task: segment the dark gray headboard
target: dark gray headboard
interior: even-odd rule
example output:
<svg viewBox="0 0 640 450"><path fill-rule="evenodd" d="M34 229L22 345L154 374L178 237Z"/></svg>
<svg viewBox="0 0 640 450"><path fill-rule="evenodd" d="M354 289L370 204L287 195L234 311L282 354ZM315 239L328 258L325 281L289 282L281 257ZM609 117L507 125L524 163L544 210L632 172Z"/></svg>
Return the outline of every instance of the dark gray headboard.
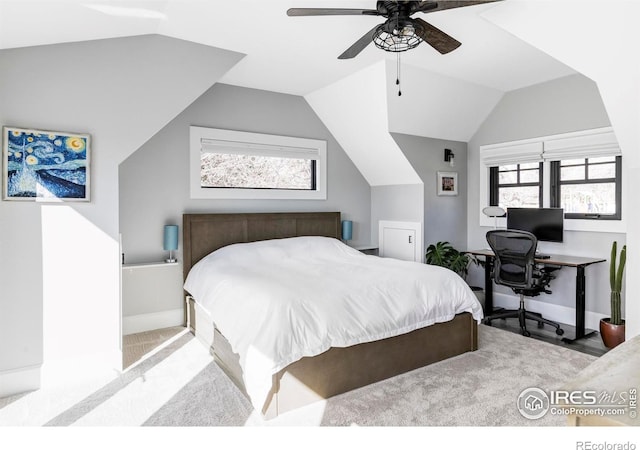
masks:
<svg viewBox="0 0 640 450"><path fill-rule="evenodd" d="M250 213L228 214L183 214L183 271L185 279L192 266L205 256L220 248L231 244L257 241L271 239L304 236L323 236L340 238L341 232L340 212L312 212L310 213Z"/></svg>

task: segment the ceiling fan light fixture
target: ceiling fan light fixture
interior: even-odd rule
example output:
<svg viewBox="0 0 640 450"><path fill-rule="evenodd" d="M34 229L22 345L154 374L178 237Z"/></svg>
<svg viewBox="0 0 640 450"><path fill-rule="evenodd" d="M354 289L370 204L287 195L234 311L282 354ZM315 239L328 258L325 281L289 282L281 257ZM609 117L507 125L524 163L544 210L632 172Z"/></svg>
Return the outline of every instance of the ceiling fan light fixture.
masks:
<svg viewBox="0 0 640 450"><path fill-rule="evenodd" d="M393 34L399 36L405 37L409 37L415 35L415 27L411 24L407 24L401 28L397 28L393 30Z"/></svg>
<svg viewBox="0 0 640 450"><path fill-rule="evenodd" d="M422 40L416 33L415 26L410 22L396 25L390 32L386 23L384 23L377 27L373 35L373 43L380 49L391 52L403 52L414 48L422 42Z"/></svg>
<svg viewBox="0 0 640 450"><path fill-rule="evenodd" d="M427 0L423 1L411 0L377 0L375 9L321 8L291 8L287 10L287 16L329 16L338 15L361 16L380 16L386 19L384 23L372 28L342 53L337 58L342 60L354 58L361 52L373 41L376 47L389 52L403 52L414 48L423 41L432 47L441 54L446 54L458 48L462 43L438 28L420 18L410 17L417 13L428 13L495 2L503 0L487 0L443 1Z"/></svg>

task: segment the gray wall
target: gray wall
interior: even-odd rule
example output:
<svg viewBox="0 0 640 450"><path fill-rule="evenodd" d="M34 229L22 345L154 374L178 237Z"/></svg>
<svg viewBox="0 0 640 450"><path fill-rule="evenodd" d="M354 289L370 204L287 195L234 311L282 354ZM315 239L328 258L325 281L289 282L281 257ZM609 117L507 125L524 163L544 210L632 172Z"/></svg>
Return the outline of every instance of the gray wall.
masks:
<svg viewBox="0 0 640 450"><path fill-rule="evenodd" d="M393 133L392 136L407 158L423 181L424 198L424 246L440 241L447 241L460 250L466 249L467 241L467 144L463 142L452 141ZM437 171L458 172L458 196L437 196ZM455 155L455 167L450 167L449 163L444 161L444 148L451 149Z"/></svg>
<svg viewBox="0 0 640 450"><path fill-rule="evenodd" d="M118 231L118 164L209 87L242 57L238 54L166 37L144 36L4 50L0 51L0 122L5 125L48 130L90 133L92 137L91 160L92 190L91 203L0 202L0 364L0 371L24 368L55 360L108 354L111 363L119 359L120 331Z"/></svg>
<svg viewBox="0 0 640 450"><path fill-rule="evenodd" d="M479 209L480 193L477 188L479 184L479 147L483 145L564 133L609 126L609 120L597 87L591 80L581 75L575 75L507 93L486 120L468 144L468 198L467 219L469 248L483 248L487 246L485 236L489 228L479 226ZM541 243L542 250L557 253L609 257L611 241L617 240L620 246L625 243L626 234L599 232L565 231L563 244ZM608 315L609 309L608 264L599 264L587 268L587 310ZM552 285L553 294L543 296L540 300L570 307L575 305L575 270L563 269ZM476 284L481 283L481 272L476 269L470 275L470 282ZM502 290L505 294L511 291Z"/></svg>
<svg viewBox="0 0 640 450"><path fill-rule="evenodd" d="M422 224L423 220L423 193L424 189L422 184L412 184L410 185L398 185L376 186L371 186L371 228L372 246L377 247L379 243L379 220L409 222L417 222Z"/></svg>
<svg viewBox="0 0 640 450"><path fill-rule="evenodd" d="M158 261L165 255L162 249L162 225L172 223L182 225L182 213L213 212L222 213L233 212L341 211L343 219L354 220L353 245L370 244L371 194L369 185L307 103L303 97L220 84L216 84L199 98L120 165L120 227L125 258L127 263ZM189 194L189 125L326 140L328 145L328 187L326 200L192 200ZM177 254L181 261L182 241Z"/></svg>
<svg viewBox="0 0 640 450"><path fill-rule="evenodd" d="M535 85L506 93L469 142L471 157L477 156L475 149L472 153L471 145L483 145L537 137L608 126L610 122L596 84L584 75L576 74L548 82Z"/></svg>

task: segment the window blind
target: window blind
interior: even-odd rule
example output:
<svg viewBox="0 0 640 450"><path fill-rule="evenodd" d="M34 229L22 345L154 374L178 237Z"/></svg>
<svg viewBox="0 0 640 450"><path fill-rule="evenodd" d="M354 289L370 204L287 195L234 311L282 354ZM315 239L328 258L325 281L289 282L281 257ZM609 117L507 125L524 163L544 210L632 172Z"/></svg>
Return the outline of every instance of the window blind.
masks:
<svg viewBox="0 0 640 450"><path fill-rule="evenodd" d="M552 161L621 155L621 150L612 129L605 130L593 130L573 134L569 136L544 138L539 141L523 143L510 143L482 146L480 152L480 157L482 164L488 167L546 161Z"/></svg>
<svg viewBox="0 0 640 450"><path fill-rule="evenodd" d="M480 155L481 161L485 166L492 167L504 165L537 162L543 161L543 147L542 142L533 142L529 143L510 145L490 146L482 147Z"/></svg>
<svg viewBox="0 0 640 450"><path fill-rule="evenodd" d="M234 154L241 155L250 155L270 157L316 160L320 159L318 148L309 148L246 142L201 138L201 152L206 153Z"/></svg>
<svg viewBox="0 0 640 450"><path fill-rule="evenodd" d="M552 161L571 159L577 159L593 157L616 156L621 155L621 150L615 137L613 131L609 131L578 136L548 140L544 142L544 151L543 155L545 160Z"/></svg>

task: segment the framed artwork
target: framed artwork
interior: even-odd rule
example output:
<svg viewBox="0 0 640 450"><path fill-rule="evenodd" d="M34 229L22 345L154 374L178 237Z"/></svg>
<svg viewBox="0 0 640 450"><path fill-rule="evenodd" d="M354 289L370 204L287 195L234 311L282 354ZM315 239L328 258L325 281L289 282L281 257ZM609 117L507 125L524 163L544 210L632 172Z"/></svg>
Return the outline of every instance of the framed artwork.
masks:
<svg viewBox="0 0 640 450"><path fill-rule="evenodd" d="M90 136L85 134L3 127L3 200L24 201L90 201Z"/></svg>
<svg viewBox="0 0 640 450"><path fill-rule="evenodd" d="M457 172L443 172L437 171L437 196L454 196L458 195L458 176Z"/></svg>

